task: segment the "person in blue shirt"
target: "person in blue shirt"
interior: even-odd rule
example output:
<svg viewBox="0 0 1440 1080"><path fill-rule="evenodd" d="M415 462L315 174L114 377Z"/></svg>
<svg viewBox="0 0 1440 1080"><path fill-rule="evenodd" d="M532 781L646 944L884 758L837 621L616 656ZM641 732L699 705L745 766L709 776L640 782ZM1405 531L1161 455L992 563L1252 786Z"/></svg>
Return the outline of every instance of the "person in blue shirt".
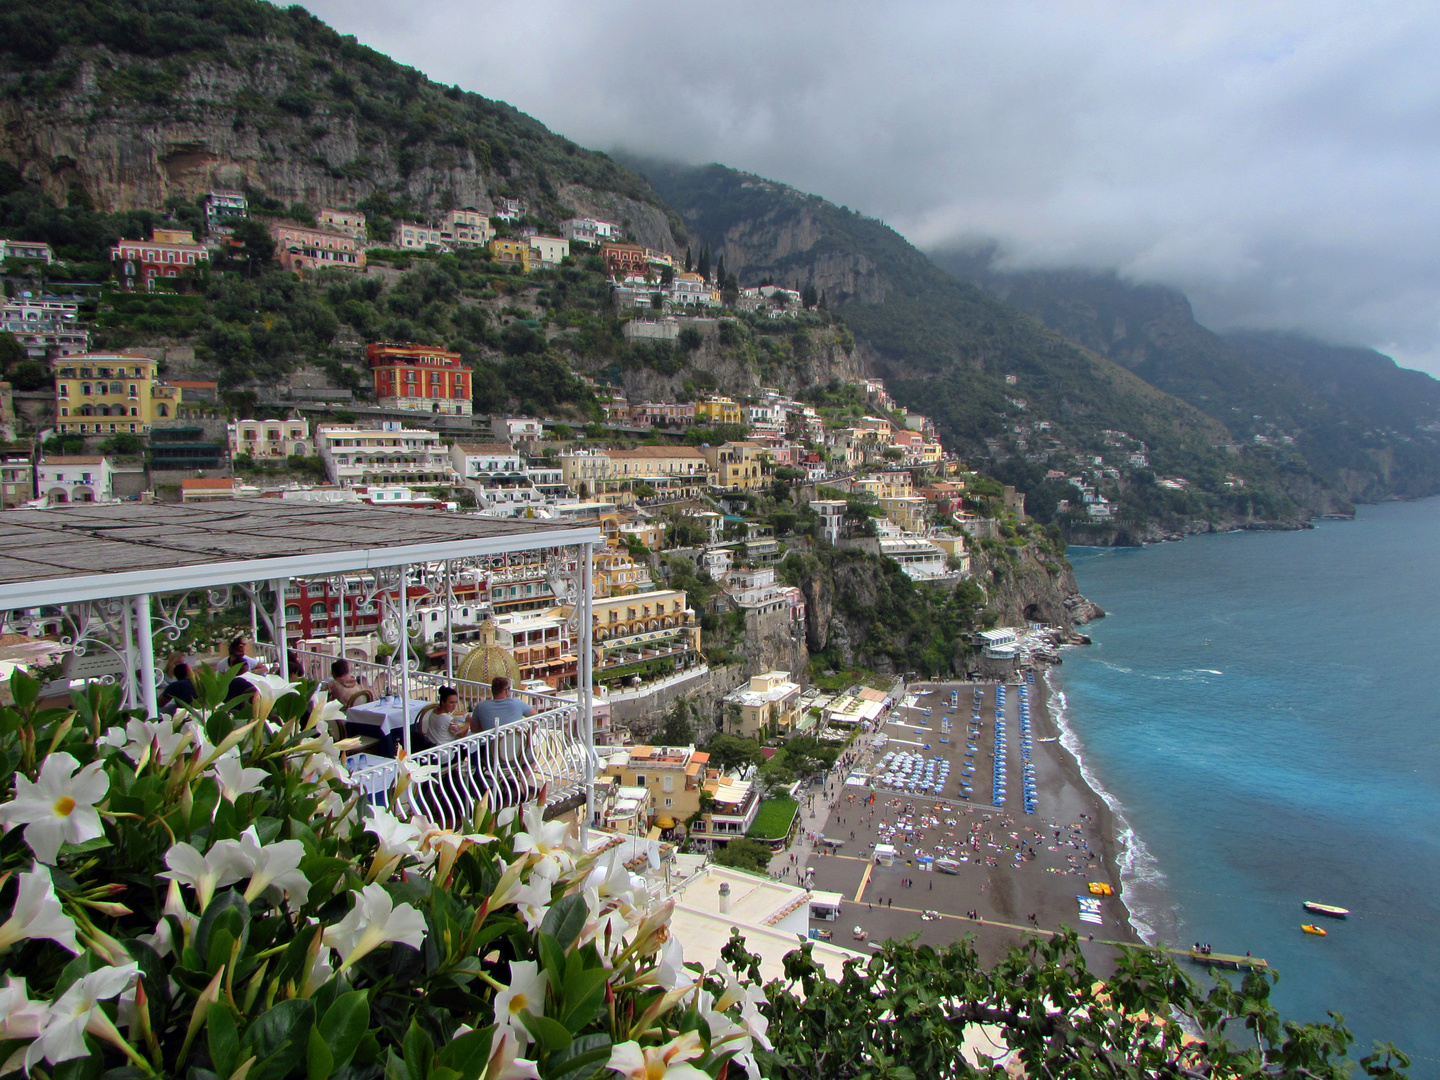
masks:
<svg viewBox="0 0 1440 1080"><path fill-rule="evenodd" d="M507 736L502 734L484 750L484 770L490 774L487 784L502 790L511 789L522 799L530 797L533 790L524 774L535 762L529 732ZM470 729L476 733L500 729L534 714L536 710L511 694L511 679L501 676L491 682L491 699L479 702L471 714Z"/></svg>

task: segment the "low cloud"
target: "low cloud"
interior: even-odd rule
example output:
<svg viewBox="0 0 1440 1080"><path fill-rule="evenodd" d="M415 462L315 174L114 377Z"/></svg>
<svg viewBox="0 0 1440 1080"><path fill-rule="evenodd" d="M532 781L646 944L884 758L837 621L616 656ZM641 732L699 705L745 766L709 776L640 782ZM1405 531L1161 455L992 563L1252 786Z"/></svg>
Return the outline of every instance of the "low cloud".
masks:
<svg viewBox="0 0 1440 1080"><path fill-rule="evenodd" d="M1440 10L1432 4L1351 5L1328 1L1203 5L1122 0L1093 4L724 4L532 2L403 4L395 0L312 0L306 6L341 30L443 81L508 101L578 142L696 162L715 160L785 182L886 220L923 248L994 239L1011 267L1113 267L1129 278L1183 287L1209 325L1295 329L1381 348L1407 363L1440 371L1440 79Z"/></svg>

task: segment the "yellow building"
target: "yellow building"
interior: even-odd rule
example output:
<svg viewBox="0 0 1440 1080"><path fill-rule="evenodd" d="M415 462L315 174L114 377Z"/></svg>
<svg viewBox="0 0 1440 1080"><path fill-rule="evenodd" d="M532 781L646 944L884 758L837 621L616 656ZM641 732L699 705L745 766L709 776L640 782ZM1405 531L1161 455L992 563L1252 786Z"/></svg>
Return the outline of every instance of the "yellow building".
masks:
<svg viewBox="0 0 1440 1080"><path fill-rule="evenodd" d="M893 497L883 497L879 500L881 508L891 522L905 531L915 533L923 533L927 527L929 504L925 498L916 495Z"/></svg>
<svg viewBox="0 0 1440 1080"><path fill-rule="evenodd" d="M564 481L574 491L589 497L607 497L622 506L633 502L635 489L647 486L662 494L696 495L715 481L705 455L697 448L677 446L646 446L628 450L608 449L561 454L559 461Z"/></svg>
<svg viewBox="0 0 1440 1080"><path fill-rule="evenodd" d="M766 448L752 442L726 442L719 446L702 447L702 451L711 470L715 475L714 485L721 489L731 491L746 491L761 488L768 479L770 454Z"/></svg>
<svg viewBox="0 0 1440 1080"><path fill-rule="evenodd" d="M650 794L655 816L654 823L662 829L672 828L699 812L702 785L705 781L709 755L690 746L670 747L641 745L615 751L604 763L603 776L615 778L622 787L642 789Z"/></svg>
<svg viewBox="0 0 1440 1080"><path fill-rule="evenodd" d="M502 265L519 266L525 274L530 272L532 255L529 239L497 238L489 242L488 249L493 259Z"/></svg>
<svg viewBox="0 0 1440 1080"><path fill-rule="evenodd" d="M712 397L696 403L695 414L697 422L708 421L719 423L743 423L741 407L730 397Z"/></svg>
<svg viewBox="0 0 1440 1080"><path fill-rule="evenodd" d="M94 435L128 433L148 434L155 421L174 419L181 399L179 388L157 381L157 361L143 355L132 353L86 353L56 358L52 361L56 382L56 426L60 434Z"/></svg>
<svg viewBox="0 0 1440 1080"><path fill-rule="evenodd" d="M791 681L789 671L775 670L751 677L748 686L733 691L723 699L738 712L738 725L725 724L727 732L743 737L761 737L772 736L791 731L799 717L800 685Z"/></svg>
<svg viewBox="0 0 1440 1080"><path fill-rule="evenodd" d="M682 590L655 590L592 600L592 621L596 655L595 676L597 682L608 677L606 672L658 659L673 658L677 667L684 666L700 655L700 628L694 611L688 607L687 594Z"/></svg>

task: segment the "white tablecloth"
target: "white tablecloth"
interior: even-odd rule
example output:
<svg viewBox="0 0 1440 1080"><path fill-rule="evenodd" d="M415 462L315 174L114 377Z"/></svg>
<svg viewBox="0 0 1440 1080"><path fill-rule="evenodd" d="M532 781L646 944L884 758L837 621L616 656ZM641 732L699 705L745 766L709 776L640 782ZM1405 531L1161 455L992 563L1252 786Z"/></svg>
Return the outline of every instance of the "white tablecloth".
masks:
<svg viewBox="0 0 1440 1080"><path fill-rule="evenodd" d="M353 707L346 712L346 722L379 729L384 734L400 730L408 724L413 724L419 714L429 702L423 700L409 699L403 705L397 700L372 702Z"/></svg>

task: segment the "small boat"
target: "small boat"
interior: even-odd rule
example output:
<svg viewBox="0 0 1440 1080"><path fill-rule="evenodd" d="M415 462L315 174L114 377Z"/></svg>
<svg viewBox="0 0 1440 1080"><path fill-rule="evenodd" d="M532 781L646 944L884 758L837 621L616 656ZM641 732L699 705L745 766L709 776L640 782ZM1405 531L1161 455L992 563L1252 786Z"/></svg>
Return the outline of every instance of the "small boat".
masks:
<svg viewBox="0 0 1440 1080"><path fill-rule="evenodd" d="M1306 910L1316 914L1342 919L1348 917L1351 911L1342 907L1311 901L1304 901L1303 906Z"/></svg>
<svg viewBox="0 0 1440 1080"><path fill-rule="evenodd" d="M1326 936L1328 931L1313 924L1302 924L1302 929L1305 933L1321 936Z"/></svg>

